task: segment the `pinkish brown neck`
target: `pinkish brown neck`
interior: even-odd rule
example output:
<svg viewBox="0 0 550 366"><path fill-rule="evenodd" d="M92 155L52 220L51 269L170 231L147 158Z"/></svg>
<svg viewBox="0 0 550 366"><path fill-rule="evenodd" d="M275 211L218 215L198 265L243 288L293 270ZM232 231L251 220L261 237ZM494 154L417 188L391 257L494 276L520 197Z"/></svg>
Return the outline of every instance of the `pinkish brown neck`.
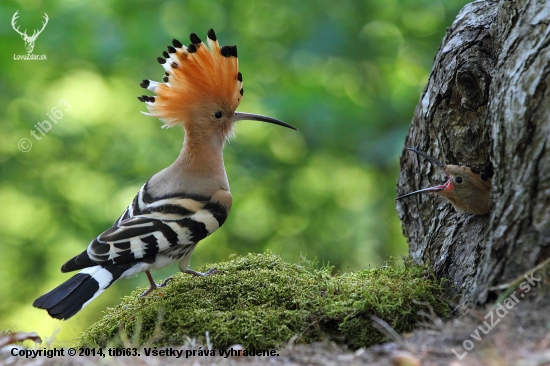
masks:
<svg viewBox="0 0 550 366"><path fill-rule="evenodd" d="M205 140L195 139L191 136L186 135L182 149L174 164L186 175L198 178L209 179L213 179L220 182L220 185L225 186L227 181L223 158L223 141L217 138Z"/></svg>

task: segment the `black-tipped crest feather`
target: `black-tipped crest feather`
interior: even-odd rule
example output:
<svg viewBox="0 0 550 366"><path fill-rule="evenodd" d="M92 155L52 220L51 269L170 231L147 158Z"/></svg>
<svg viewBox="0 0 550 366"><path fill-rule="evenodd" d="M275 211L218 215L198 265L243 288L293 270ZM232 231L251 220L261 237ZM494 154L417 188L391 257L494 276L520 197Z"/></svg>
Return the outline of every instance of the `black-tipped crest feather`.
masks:
<svg viewBox="0 0 550 366"><path fill-rule="evenodd" d="M211 29L213 28L209 29L207 35L209 39L213 41L217 41L217 38L215 33L213 29Z"/></svg>
<svg viewBox="0 0 550 366"><path fill-rule="evenodd" d="M198 44L202 43L202 40L198 37L196 33L191 33L190 36L190 40L192 44Z"/></svg>
<svg viewBox="0 0 550 366"><path fill-rule="evenodd" d="M173 46L176 48L182 48L183 46L183 44L179 41L177 39L173 39L172 42Z"/></svg>
<svg viewBox="0 0 550 366"><path fill-rule="evenodd" d="M223 56L228 58L232 55L231 54L230 46L223 46L220 51L222 55Z"/></svg>

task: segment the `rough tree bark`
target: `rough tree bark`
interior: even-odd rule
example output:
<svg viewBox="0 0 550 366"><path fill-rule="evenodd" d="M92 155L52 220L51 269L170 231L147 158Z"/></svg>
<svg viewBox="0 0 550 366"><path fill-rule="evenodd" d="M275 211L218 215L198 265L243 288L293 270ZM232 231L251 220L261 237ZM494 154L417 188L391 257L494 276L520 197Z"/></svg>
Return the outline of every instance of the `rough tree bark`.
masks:
<svg viewBox="0 0 550 366"><path fill-rule="evenodd" d="M434 194L412 196L397 202L397 210L410 245L410 253L416 262L429 262L437 275L449 279L453 286L449 295L461 294L461 304L484 303L491 299L491 286L508 282L550 256L550 7L549 0L484 0L471 3L465 6L447 32L436 56L433 69L415 112L404 147L414 147L448 164L468 165L483 170L493 170L490 216L478 216L456 213L449 202ZM442 183L446 179L439 168L409 151L404 151L401 160L401 170L396 190L400 194Z"/></svg>

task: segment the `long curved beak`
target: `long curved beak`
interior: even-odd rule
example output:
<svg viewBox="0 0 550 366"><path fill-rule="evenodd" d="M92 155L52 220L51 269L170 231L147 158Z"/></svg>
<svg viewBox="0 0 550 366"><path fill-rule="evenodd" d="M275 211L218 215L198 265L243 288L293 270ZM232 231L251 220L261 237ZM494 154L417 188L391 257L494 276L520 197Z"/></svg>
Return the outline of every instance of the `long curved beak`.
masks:
<svg viewBox="0 0 550 366"><path fill-rule="evenodd" d="M274 124L289 128L294 130L298 130L296 128L291 125L277 119L261 115L241 112L235 112L234 116L232 117L233 121L246 120L251 120L265 122Z"/></svg>
<svg viewBox="0 0 550 366"><path fill-rule="evenodd" d="M419 190L402 195L395 199L398 200L410 196L422 193L429 192L434 192L436 193L448 188L449 184L450 184L450 180L443 184L444 185L439 185ZM448 176L447 172L445 171L446 165L434 158L424 153L413 148L405 148L408 150L416 153L422 156L439 167L442 168L446 175Z"/></svg>
<svg viewBox="0 0 550 366"><path fill-rule="evenodd" d="M446 182L445 184L427 188L408 193L398 197L395 199L397 200L410 196L422 193L429 192L439 192L447 188L449 182Z"/></svg>
<svg viewBox="0 0 550 366"><path fill-rule="evenodd" d="M433 163L441 168L445 168L446 165L441 162L438 160L424 153L413 148L406 148L407 150L412 151L424 157Z"/></svg>

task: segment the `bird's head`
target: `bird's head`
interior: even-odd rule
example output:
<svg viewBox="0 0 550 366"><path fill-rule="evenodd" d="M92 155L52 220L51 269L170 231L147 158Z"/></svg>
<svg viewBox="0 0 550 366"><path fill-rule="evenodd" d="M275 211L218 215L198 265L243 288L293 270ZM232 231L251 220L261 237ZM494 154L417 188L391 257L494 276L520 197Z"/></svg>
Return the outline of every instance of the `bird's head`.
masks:
<svg viewBox="0 0 550 366"><path fill-rule="evenodd" d="M424 153L412 148L406 148L424 157L442 169L448 179L444 184L431 187L412 192L398 197L397 200L413 195L428 192L436 193L449 200L457 212L469 212L478 215L485 215L490 212L489 201L491 186L491 179L487 174L465 166L453 165L445 165L438 160Z"/></svg>
<svg viewBox="0 0 550 366"><path fill-rule="evenodd" d="M143 79L141 86L156 93L154 97L144 95L137 98L146 103L149 112L144 114L156 117L165 123L165 127L180 125L185 129L187 136L200 141L204 138L211 139L216 135L222 143L231 136L234 123L239 120L254 120L276 124L293 129L297 129L290 125L276 119L254 114L236 112L244 93L242 75L238 70L237 46L220 47L214 29L209 29L206 44L195 34L191 33L189 46L185 46L177 40L173 40L173 46L169 46L167 51L163 51L163 56L157 59L164 69L164 75L161 83Z"/></svg>

